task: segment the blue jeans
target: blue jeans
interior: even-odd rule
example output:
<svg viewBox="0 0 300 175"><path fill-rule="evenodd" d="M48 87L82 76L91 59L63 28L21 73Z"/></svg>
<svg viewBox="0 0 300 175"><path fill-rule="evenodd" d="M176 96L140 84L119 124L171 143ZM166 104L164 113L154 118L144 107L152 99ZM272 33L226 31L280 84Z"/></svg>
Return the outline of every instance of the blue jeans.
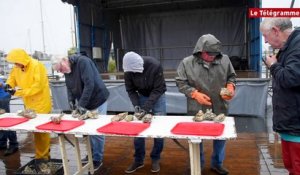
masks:
<svg viewBox="0 0 300 175"><path fill-rule="evenodd" d="M145 158L145 138L134 138L134 142L135 152L134 156L135 158L135 162L143 163ZM160 155L163 149L164 143L164 139L160 138L154 138L154 143L150 156L153 161L155 160L159 160L160 159ZM164 94L157 100L157 101L152 109L152 111L154 114L155 115L165 115L166 113L166 98ZM143 96L139 96L139 105L142 106L147 101L148 97Z"/></svg>
<svg viewBox="0 0 300 175"><path fill-rule="evenodd" d="M90 137L92 150L93 158L94 161L103 161L104 149L105 140L105 136L93 135L91 136ZM107 113L107 101L100 106L99 105L98 110L99 114L106 115Z"/></svg>
<svg viewBox="0 0 300 175"><path fill-rule="evenodd" d="M17 136L15 131L0 131L0 147L3 148L7 147L7 141L9 141L9 143L8 143L10 148L14 148L18 147L18 145ZM0 108L4 109L8 114L10 111L9 105L10 101L10 96L0 99Z"/></svg>
<svg viewBox="0 0 300 175"><path fill-rule="evenodd" d="M222 166L223 162L225 158L225 150L226 140L213 140L213 152L211 158L211 167L220 166ZM204 158L203 143L200 143L200 149L201 167L204 167L204 162L205 164Z"/></svg>

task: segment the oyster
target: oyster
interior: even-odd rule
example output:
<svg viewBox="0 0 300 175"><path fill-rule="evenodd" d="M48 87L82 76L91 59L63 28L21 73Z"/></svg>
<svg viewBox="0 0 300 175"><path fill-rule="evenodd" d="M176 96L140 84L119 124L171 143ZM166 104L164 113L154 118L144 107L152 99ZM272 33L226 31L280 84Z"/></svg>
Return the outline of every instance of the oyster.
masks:
<svg viewBox="0 0 300 175"><path fill-rule="evenodd" d="M112 117L111 120L112 122L119 121L123 120L128 114L128 112L123 112L125 113L120 113Z"/></svg>
<svg viewBox="0 0 300 175"><path fill-rule="evenodd" d="M204 114L202 110L199 110L197 114L194 116L193 121L198 122L200 122L204 120Z"/></svg>
<svg viewBox="0 0 300 175"><path fill-rule="evenodd" d="M72 115L73 118L79 118L80 116L80 115L77 110L73 110L71 115Z"/></svg>
<svg viewBox="0 0 300 175"><path fill-rule="evenodd" d="M3 109L1 108L0 108L0 114L3 114L7 112Z"/></svg>
<svg viewBox="0 0 300 175"><path fill-rule="evenodd" d="M223 122L225 119L225 115L222 113L220 114L213 119L214 122Z"/></svg>
<svg viewBox="0 0 300 175"><path fill-rule="evenodd" d="M204 120L213 121L216 116L217 115L213 113L212 110L213 109L207 109L205 114L203 116Z"/></svg>
<svg viewBox="0 0 300 175"><path fill-rule="evenodd" d="M50 174L51 172L50 165L49 167L48 163L40 163L38 166L39 169L41 174Z"/></svg>
<svg viewBox="0 0 300 175"><path fill-rule="evenodd" d="M94 110L92 111L88 110L85 114L81 115L80 114L77 118L80 120L83 120L91 118L92 119L97 119L98 117L98 110Z"/></svg>
<svg viewBox="0 0 300 175"><path fill-rule="evenodd" d="M228 96L232 96L232 93L226 88L221 88L220 94L221 96L225 95Z"/></svg>
<svg viewBox="0 0 300 175"><path fill-rule="evenodd" d="M24 174L36 174L36 170L31 168L30 166L26 166L22 172Z"/></svg>
<svg viewBox="0 0 300 175"><path fill-rule="evenodd" d="M134 120L134 116L132 115L126 115L126 116L123 120L127 122L133 121Z"/></svg>
<svg viewBox="0 0 300 175"><path fill-rule="evenodd" d="M52 116L50 119L53 123L60 124L61 120L64 115L63 113L61 114L60 115L56 117L57 116Z"/></svg>
<svg viewBox="0 0 300 175"><path fill-rule="evenodd" d="M150 114L146 114L142 119L143 123L151 123L152 119L153 116Z"/></svg>
<svg viewBox="0 0 300 175"><path fill-rule="evenodd" d="M24 109L26 110L21 110L17 112L17 115L22 116L26 118L27 118L31 119L36 118L37 115L35 111L31 109Z"/></svg>

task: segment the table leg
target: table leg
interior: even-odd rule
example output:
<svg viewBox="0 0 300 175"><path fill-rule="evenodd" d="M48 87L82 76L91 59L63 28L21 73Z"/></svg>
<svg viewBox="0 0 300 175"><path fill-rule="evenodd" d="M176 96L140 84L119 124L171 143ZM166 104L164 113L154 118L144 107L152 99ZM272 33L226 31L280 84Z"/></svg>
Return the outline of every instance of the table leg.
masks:
<svg viewBox="0 0 300 175"><path fill-rule="evenodd" d="M191 175L201 175L201 167L200 154L200 150L199 146L201 142L201 140L193 141L195 140L190 140L188 141L189 145L189 151L190 159L191 171Z"/></svg>
<svg viewBox="0 0 300 175"><path fill-rule="evenodd" d="M93 174L94 174L94 171L92 158L91 159L89 158L88 163L83 166L82 165L80 149L78 138L75 135L75 150L77 161L77 165L78 171L73 174L76 175L83 175L83 173L84 171L89 169L90 173ZM89 136L85 136L87 139L87 147L88 157L90 157L91 157L91 151L90 147Z"/></svg>
<svg viewBox="0 0 300 175"><path fill-rule="evenodd" d="M68 160L67 155L66 149L65 146L65 141L64 136L63 134L59 134L59 139L60 149L62 154L62 158L64 173L64 175L70 175L69 168Z"/></svg>
<svg viewBox="0 0 300 175"><path fill-rule="evenodd" d="M88 138L86 140L86 147L88 158L89 170L91 174L94 174L94 170L93 161L91 147L90 140L90 136L88 135L84 137Z"/></svg>
<svg viewBox="0 0 300 175"><path fill-rule="evenodd" d="M76 152L75 150L77 161L77 165L78 171L76 172L82 172L82 165L80 153L80 149L78 139L76 136L75 139L74 138L75 142L74 146L75 144L75 148Z"/></svg>

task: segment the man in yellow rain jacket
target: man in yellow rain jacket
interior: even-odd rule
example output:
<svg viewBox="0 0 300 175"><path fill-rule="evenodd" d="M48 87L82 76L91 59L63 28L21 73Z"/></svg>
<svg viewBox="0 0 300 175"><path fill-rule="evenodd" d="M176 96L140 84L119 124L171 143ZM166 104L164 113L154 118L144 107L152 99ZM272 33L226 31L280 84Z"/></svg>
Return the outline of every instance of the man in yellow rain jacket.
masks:
<svg viewBox="0 0 300 175"><path fill-rule="evenodd" d="M8 54L6 58L7 61L15 64L11 71L6 83L8 85L14 90L8 92L15 96L22 97L26 109L33 109L36 113L45 114L50 113L52 106L51 101L49 84L47 76L47 71L45 67L42 63L35 59L31 57L22 49L12 49ZM50 157L50 135L47 133L34 133L35 151L35 158L39 160L48 160Z"/></svg>

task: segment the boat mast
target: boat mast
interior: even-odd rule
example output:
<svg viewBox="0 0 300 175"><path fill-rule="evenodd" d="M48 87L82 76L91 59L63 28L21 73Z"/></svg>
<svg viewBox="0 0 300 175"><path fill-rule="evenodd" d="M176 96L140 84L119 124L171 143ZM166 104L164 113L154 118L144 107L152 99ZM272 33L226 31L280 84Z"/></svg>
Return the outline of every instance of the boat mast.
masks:
<svg viewBox="0 0 300 175"><path fill-rule="evenodd" d="M42 36L43 49L43 53L46 53L45 44L44 29L43 13L42 8L42 0L40 0L40 8L41 18L41 22Z"/></svg>

